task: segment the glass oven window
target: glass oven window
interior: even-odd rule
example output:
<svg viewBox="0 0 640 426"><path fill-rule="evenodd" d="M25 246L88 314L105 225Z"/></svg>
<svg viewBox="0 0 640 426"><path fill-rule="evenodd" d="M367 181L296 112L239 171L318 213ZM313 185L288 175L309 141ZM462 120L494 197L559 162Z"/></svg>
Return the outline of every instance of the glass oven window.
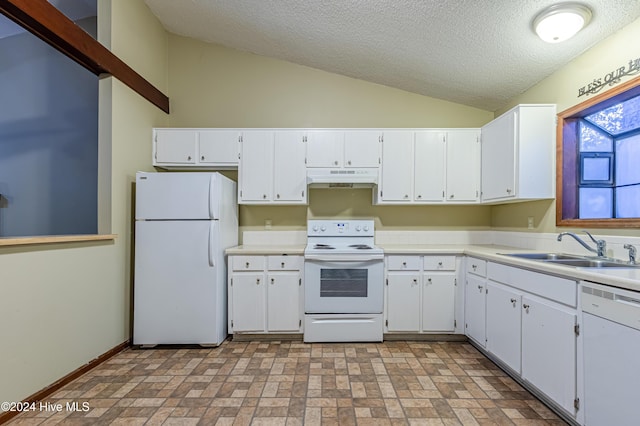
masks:
<svg viewBox="0 0 640 426"><path fill-rule="evenodd" d="M320 278L320 297L355 297L366 298L368 294L368 269L321 269Z"/></svg>

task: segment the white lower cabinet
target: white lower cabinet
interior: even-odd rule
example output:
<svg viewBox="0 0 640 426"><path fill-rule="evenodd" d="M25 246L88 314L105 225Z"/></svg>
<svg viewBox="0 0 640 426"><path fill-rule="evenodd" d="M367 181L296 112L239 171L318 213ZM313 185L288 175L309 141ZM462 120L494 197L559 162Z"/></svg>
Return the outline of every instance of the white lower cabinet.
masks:
<svg viewBox="0 0 640 426"><path fill-rule="evenodd" d="M302 301L302 274L303 260L302 256L233 256L229 257L228 302L229 330L231 334L240 333L260 334L269 333L302 333L303 306Z"/></svg>
<svg viewBox="0 0 640 426"><path fill-rule="evenodd" d="M385 332L392 333L396 332L409 333L451 333L455 331L456 320L455 316L456 288L456 256L413 256L391 255L386 258L387 265L385 313Z"/></svg>
<svg viewBox="0 0 640 426"><path fill-rule="evenodd" d="M466 268L465 287L465 334L483 348L486 344L486 279L486 261L469 257L465 259Z"/></svg>
<svg viewBox="0 0 640 426"><path fill-rule="evenodd" d="M483 341L481 330L486 326L486 351L530 386L541 392L558 408L574 419L580 419L578 379L577 293L578 283L574 280L548 275L505 265L489 262L487 266L486 291L482 291L482 281L467 270L467 284L465 306L467 335L479 344ZM480 310L483 297L485 301L485 324L473 324L482 321Z"/></svg>
<svg viewBox="0 0 640 426"><path fill-rule="evenodd" d="M575 327L577 323L577 315L575 311L553 302L527 295L522 301L523 312L522 319L522 377L547 395L566 411L571 413L575 412L574 403L577 379L576 374L576 340Z"/></svg>
<svg viewBox="0 0 640 426"><path fill-rule="evenodd" d="M517 373L521 373L521 315L522 293L503 285L489 281L487 285L486 302L486 349L497 357Z"/></svg>

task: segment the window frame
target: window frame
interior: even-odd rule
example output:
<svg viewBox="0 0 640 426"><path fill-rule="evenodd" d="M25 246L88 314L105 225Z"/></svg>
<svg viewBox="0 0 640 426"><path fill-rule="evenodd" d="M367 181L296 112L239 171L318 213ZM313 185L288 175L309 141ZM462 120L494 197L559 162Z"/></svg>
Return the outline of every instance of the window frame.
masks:
<svg viewBox="0 0 640 426"><path fill-rule="evenodd" d="M597 95L558 114L557 118L556 141L556 227L607 228L635 228L640 227L640 218L584 219L577 218L579 209L577 199L580 180L579 155L577 147L579 143L578 123L580 119L597 111L611 106L636 96L640 96L640 77L636 77L606 92Z"/></svg>

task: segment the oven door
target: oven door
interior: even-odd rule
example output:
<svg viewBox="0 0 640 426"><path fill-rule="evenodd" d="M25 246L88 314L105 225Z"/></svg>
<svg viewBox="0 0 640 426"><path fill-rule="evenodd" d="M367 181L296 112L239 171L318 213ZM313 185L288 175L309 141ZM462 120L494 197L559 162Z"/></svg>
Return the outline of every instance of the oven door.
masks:
<svg viewBox="0 0 640 426"><path fill-rule="evenodd" d="M379 258L358 260L353 258L344 261L334 257L305 259L305 312L326 314L335 313L349 314L362 313L383 313L383 260Z"/></svg>

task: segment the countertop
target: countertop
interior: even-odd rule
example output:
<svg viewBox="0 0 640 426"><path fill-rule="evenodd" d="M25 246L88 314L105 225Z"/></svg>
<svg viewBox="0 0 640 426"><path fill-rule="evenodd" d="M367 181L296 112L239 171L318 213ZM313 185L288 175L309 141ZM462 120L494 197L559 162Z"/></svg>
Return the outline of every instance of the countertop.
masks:
<svg viewBox="0 0 640 426"><path fill-rule="evenodd" d="M465 255L513 266L572 279L589 281L640 292L640 268L590 268L570 267L532 260L501 255L500 253L524 253L537 251L497 245L418 245L404 244L396 245L378 244L384 251L385 255L418 255L441 254ZM225 254L230 255L276 255L280 254L293 255L303 255L305 245L242 245L226 249Z"/></svg>

